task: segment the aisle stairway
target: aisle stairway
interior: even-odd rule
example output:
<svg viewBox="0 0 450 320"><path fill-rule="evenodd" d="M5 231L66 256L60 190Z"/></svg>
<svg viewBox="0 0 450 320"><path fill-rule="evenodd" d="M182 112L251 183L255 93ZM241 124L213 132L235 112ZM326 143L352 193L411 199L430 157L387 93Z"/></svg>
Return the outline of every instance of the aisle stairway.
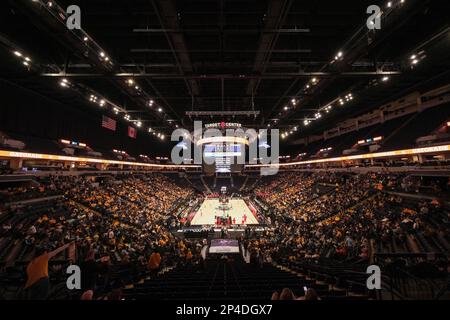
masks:
<svg viewBox="0 0 450 320"><path fill-rule="evenodd" d="M200 179L204 187L207 191L207 192L211 194L212 193L213 193L210 187L206 181L205 178L205 176L201 175L200 174Z"/></svg>

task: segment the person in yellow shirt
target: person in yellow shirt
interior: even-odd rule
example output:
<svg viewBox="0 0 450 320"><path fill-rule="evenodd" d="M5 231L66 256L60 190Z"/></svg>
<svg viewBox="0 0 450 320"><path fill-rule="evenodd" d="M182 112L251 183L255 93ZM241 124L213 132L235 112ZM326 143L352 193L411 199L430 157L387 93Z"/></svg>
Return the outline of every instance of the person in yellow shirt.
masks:
<svg viewBox="0 0 450 320"><path fill-rule="evenodd" d="M190 262L192 260L193 256L192 252L190 251L192 250L188 250L187 255L186 253L186 258L187 262Z"/></svg>
<svg viewBox="0 0 450 320"><path fill-rule="evenodd" d="M27 281L25 285L25 288L28 300L46 300L48 296L50 284L48 274L48 261L62 252L68 248L72 243L63 246L49 253L44 248L37 249L35 254L35 258L31 260L27 267Z"/></svg>
<svg viewBox="0 0 450 320"><path fill-rule="evenodd" d="M162 259L160 254L156 251L154 251L151 255L148 262L148 266L150 270L152 277L156 277L157 274L159 270L160 264Z"/></svg>

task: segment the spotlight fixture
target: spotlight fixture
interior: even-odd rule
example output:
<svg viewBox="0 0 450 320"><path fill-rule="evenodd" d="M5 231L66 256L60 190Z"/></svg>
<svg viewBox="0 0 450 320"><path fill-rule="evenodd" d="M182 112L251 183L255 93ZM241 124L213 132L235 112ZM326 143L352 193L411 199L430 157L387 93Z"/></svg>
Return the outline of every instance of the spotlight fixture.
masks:
<svg viewBox="0 0 450 320"><path fill-rule="evenodd" d="M343 55L343 52L341 51L339 51L336 55L334 59L335 60L337 60L342 59Z"/></svg>
<svg viewBox="0 0 450 320"><path fill-rule="evenodd" d="M69 84L68 80L64 78L64 80L63 78L60 82L60 86L63 87L68 87L69 85Z"/></svg>

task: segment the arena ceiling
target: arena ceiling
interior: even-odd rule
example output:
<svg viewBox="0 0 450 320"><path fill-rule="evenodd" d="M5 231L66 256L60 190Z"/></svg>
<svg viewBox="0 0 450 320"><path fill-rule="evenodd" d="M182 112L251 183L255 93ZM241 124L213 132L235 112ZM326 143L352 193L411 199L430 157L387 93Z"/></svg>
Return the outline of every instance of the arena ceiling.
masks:
<svg viewBox="0 0 450 320"><path fill-rule="evenodd" d="M322 130L347 117L367 111L404 94L448 82L450 66L450 34L445 0L344 1L326 0L305 1L283 0L87 0L82 1L68 0L44 1L12 0L1 1L0 42L0 77L78 108L85 107L87 113L106 112L122 121L127 114L141 130L153 130L167 134L177 127L192 128L193 120L241 122L246 127L260 128L275 127L294 132L288 141ZM69 31L55 9L77 4L82 10L82 31ZM367 6L377 3L383 10L382 29L374 31L367 28ZM29 56L31 61L24 67L23 56ZM334 106L328 114L324 108ZM17 50L23 57L14 55ZM350 93L354 99L346 99Z"/></svg>

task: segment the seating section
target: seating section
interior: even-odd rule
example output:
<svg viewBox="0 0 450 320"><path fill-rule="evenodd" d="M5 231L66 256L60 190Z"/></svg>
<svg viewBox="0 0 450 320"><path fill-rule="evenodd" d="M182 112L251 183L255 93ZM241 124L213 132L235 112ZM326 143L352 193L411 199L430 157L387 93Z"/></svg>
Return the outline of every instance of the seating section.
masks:
<svg viewBox="0 0 450 320"><path fill-rule="evenodd" d="M122 288L125 299L270 299L273 292L289 288L298 298L304 295L304 287L313 289L321 299L366 299L377 298L364 287L365 268L376 260L394 255L398 261L419 255L447 257L450 252L450 209L446 202L449 197L446 179L437 177L418 177L403 175L303 172L296 171L266 177L248 176L243 191L256 204L268 228L258 233L250 228L240 237L241 255L203 256L201 251L210 243L202 238L184 239L172 232L180 229L186 221L186 217L206 196L194 188L191 180L202 180L200 176L184 177L174 173L162 174L127 174L112 176L49 176L3 190L3 200L10 200L9 204L0 206L0 266L6 271L0 278L0 295L11 298L25 282L25 267L42 247L52 250L76 239L77 263L82 264L91 249L95 250L95 259L99 259L95 293L96 298L109 296L117 288ZM442 277L442 261L426 260L428 271L424 272L423 261L416 259L407 265L408 274L435 277ZM53 299L79 298L82 292L69 292L61 289L50 294ZM52 282L61 280L61 268L56 266L50 270ZM158 252L162 258L157 269L150 268L152 256ZM62 253L52 264L65 265L68 257ZM383 263L392 263L392 258L386 258Z"/></svg>
<svg viewBox="0 0 450 320"><path fill-rule="evenodd" d="M450 116L450 109L447 104L427 109L419 113L411 114L390 120L383 123L360 129L360 130L344 134L329 139L316 141L309 144L296 147L294 158L299 154L305 153L301 160L330 157L337 157L342 156L344 151L353 149L352 154L357 154L370 153L368 145L361 146L357 144L361 140L372 139L376 137L383 137L380 143L380 147L379 151L389 151L398 149L411 148L416 147L416 139L423 136L427 136L446 123ZM324 153L319 150L332 148L333 149ZM447 142L440 140L441 144Z"/></svg>
<svg viewBox="0 0 450 320"><path fill-rule="evenodd" d="M156 279L148 279L123 291L126 299L137 299L192 300L268 300L274 292L280 292L285 288L291 288L297 297L302 297L304 293L304 287L313 288L322 299L353 299L349 290L335 290L325 283L271 264L258 265L244 263L241 259L232 257L229 261L217 259L207 260L203 269L196 266L181 266L161 275ZM361 295L361 299L368 297Z"/></svg>

